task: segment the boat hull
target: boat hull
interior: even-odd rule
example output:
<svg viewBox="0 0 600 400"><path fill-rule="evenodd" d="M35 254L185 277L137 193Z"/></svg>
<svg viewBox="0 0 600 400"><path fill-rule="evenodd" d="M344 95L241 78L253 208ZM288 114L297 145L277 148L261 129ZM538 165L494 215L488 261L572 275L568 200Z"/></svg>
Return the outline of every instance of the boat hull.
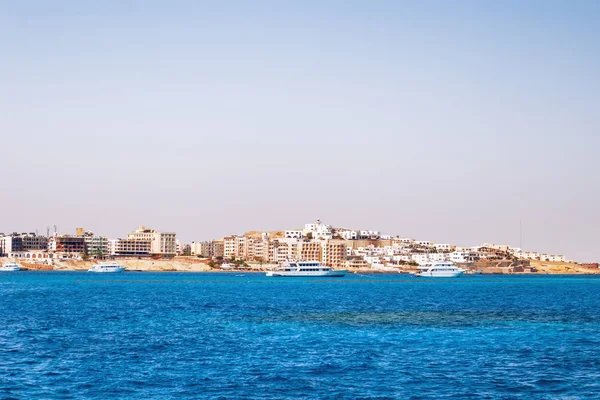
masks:
<svg viewBox="0 0 600 400"><path fill-rule="evenodd" d="M465 271L459 271L457 272L434 272L436 273L427 272L414 274L415 277L436 278L457 278L461 276L464 272Z"/></svg>
<svg viewBox="0 0 600 400"><path fill-rule="evenodd" d="M123 267L114 267L116 268L97 269L92 268L87 271L87 272L98 273L119 273L124 271L126 269Z"/></svg>
<svg viewBox="0 0 600 400"><path fill-rule="evenodd" d="M18 267L0 267L0 272L13 272L20 271L20 268Z"/></svg>
<svg viewBox="0 0 600 400"><path fill-rule="evenodd" d="M274 277L343 277L347 274L347 270L333 270L331 271L322 272L320 271L316 271L312 272L308 271L304 272L290 271L268 271L265 276Z"/></svg>

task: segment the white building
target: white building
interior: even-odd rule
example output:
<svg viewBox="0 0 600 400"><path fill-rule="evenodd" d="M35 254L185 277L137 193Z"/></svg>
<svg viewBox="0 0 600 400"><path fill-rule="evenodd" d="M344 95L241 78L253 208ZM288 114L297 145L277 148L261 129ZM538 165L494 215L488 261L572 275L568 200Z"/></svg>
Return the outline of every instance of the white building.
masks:
<svg viewBox="0 0 600 400"><path fill-rule="evenodd" d="M541 261L558 262L564 262L565 260L564 256L560 255L554 255L542 254L540 255L540 259Z"/></svg>
<svg viewBox="0 0 600 400"><path fill-rule="evenodd" d="M474 262L477 258L473 252L467 251L455 251L449 254L449 260L455 263L465 263Z"/></svg>
<svg viewBox="0 0 600 400"><path fill-rule="evenodd" d="M341 231L338 231L341 237L346 240L357 240L359 237L359 232L355 230L345 230Z"/></svg>
<svg viewBox="0 0 600 400"><path fill-rule="evenodd" d="M420 265L424 265L430 263L439 261L443 261L447 259L447 254L441 253L418 253L414 254L411 254L411 260L419 264Z"/></svg>
<svg viewBox="0 0 600 400"><path fill-rule="evenodd" d="M433 246L436 250L441 251L450 251L452 247L450 244L443 244L435 243Z"/></svg>
<svg viewBox="0 0 600 400"><path fill-rule="evenodd" d="M317 222L313 224L305 224L305 227L303 231L303 236L306 237L310 235L313 239L323 239L328 240L333 238L333 228L329 225L322 224L320 220L317 220Z"/></svg>
<svg viewBox="0 0 600 400"><path fill-rule="evenodd" d="M108 239L108 252L111 256L118 257L150 257L152 249L152 240L148 238L144 239L134 238L128 238L124 239L118 238L120 239Z"/></svg>
<svg viewBox="0 0 600 400"><path fill-rule="evenodd" d="M360 231L359 232L359 239L367 239L376 240L380 238L381 234L379 231L367 230L362 230Z"/></svg>
<svg viewBox="0 0 600 400"><path fill-rule="evenodd" d="M391 257L391 261L397 264L403 262L408 262L412 261L411 256L407 254L403 254L399 255L394 255Z"/></svg>
<svg viewBox="0 0 600 400"><path fill-rule="evenodd" d="M303 231L299 230L286 230L285 233L285 238L295 239L299 239L303 238L304 234Z"/></svg>

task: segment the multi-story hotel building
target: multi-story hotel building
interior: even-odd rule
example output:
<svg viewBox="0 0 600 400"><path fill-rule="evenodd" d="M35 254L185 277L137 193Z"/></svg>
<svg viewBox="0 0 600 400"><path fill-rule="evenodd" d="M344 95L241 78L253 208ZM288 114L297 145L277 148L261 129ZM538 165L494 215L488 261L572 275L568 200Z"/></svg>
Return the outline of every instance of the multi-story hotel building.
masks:
<svg viewBox="0 0 600 400"><path fill-rule="evenodd" d="M150 253L152 256L173 257L177 255L176 232L160 232L141 226L135 232L128 234L128 239L141 240L149 240L151 244L151 248Z"/></svg>
<svg viewBox="0 0 600 400"><path fill-rule="evenodd" d="M248 238L245 242L245 253L244 257L248 260L257 261L268 261L269 242L267 238L258 239L254 238Z"/></svg>
<svg viewBox="0 0 600 400"><path fill-rule="evenodd" d="M334 268L345 268L346 266L347 251L345 242L342 240L337 241L335 240L329 240L322 245L322 263L327 266Z"/></svg>
<svg viewBox="0 0 600 400"><path fill-rule="evenodd" d="M152 246L152 241L149 239L114 239L109 241L109 254L113 256L122 257L147 257L151 256Z"/></svg>
<svg viewBox="0 0 600 400"><path fill-rule="evenodd" d="M224 251L223 257L228 258L234 257L245 258L246 256L246 243L247 237L243 236L232 235L232 236L223 237Z"/></svg>
<svg viewBox="0 0 600 400"><path fill-rule="evenodd" d="M95 258L102 258L110 254L109 247L109 240L105 237L92 235L84 235L85 251L86 254Z"/></svg>
<svg viewBox="0 0 600 400"><path fill-rule="evenodd" d="M223 256L223 250L224 246L222 241L205 241L203 242L192 242L191 247L191 255L196 256L212 257L216 257Z"/></svg>
<svg viewBox="0 0 600 400"><path fill-rule="evenodd" d="M300 245L298 240L294 238L281 238L272 240L268 244L268 251L267 260L272 263L282 263L288 260L293 260L298 259L299 255L299 249Z"/></svg>
<svg viewBox="0 0 600 400"><path fill-rule="evenodd" d="M299 244L299 251L298 255L300 260L304 260L308 261L312 260L321 261L322 259L322 244L316 241L302 240Z"/></svg>

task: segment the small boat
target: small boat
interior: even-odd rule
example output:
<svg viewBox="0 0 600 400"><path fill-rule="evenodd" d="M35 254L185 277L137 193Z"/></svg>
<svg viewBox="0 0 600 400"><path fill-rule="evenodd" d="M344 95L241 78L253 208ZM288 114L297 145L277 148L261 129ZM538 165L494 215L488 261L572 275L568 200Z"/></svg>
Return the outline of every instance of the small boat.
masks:
<svg viewBox="0 0 600 400"><path fill-rule="evenodd" d="M342 277L346 275L347 270L334 270L331 268L326 266L322 266L320 262L316 261L291 261L286 263L280 268L275 270L267 271L265 276L276 277Z"/></svg>
<svg viewBox="0 0 600 400"><path fill-rule="evenodd" d="M13 261L9 261L2 264L2 266L0 268L0 272L11 272L20 271L20 269L21 269L19 264Z"/></svg>
<svg viewBox="0 0 600 400"><path fill-rule="evenodd" d="M123 272L126 268L116 263L101 263L99 264L95 264L92 268L88 269L87 273L88 272L103 273L116 273Z"/></svg>
<svg viewBox="0 0 600 400"><path fill-rule="evenodd" d="M424 266L418 267L418 271L413 275L416 277L429 277L452 278L456 278L461 276L466 270L457 267L454 263L447 261L443 262L438 262L427 264Z"/></svg>

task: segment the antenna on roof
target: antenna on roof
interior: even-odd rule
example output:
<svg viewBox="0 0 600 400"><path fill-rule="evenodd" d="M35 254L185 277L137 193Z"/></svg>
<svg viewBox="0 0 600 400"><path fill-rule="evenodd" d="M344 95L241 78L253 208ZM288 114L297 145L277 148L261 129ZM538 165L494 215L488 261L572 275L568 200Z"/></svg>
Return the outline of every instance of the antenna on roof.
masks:
<svg viewBox="0 0 600 400"><path fill-rule="evenodd" d="M522 252L523 249L522 244L523 235L522 232L522 220L520 220L520 242L519 246Z"/></svg>

